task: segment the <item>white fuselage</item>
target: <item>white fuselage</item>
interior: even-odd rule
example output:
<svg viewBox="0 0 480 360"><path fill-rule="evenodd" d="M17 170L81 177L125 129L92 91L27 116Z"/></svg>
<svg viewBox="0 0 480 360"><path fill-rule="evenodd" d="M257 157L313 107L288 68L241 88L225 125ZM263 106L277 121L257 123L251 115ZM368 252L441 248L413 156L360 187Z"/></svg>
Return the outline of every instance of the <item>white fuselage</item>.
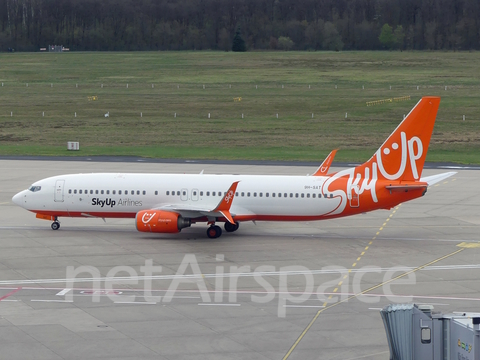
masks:
<svg viewBox="0 0 480 360"><path fill-rule="evenodd" d="M184 210L178 212L188 217L189 210L213 209L219 203L231 184L235 181L239 182L230 212L236 216L249 216L254 220L296 220L303 217L324 217L338 208L343 198L330 193L323 187L328 177L314 176L284 176L177 174L127 174L99 173L56 176L41 180L33 184L31 190L22 191L12 199L15 203L33 212L54 214L58 216L133 217L139 210L169 208L174 210L179 208Z"/></svg>

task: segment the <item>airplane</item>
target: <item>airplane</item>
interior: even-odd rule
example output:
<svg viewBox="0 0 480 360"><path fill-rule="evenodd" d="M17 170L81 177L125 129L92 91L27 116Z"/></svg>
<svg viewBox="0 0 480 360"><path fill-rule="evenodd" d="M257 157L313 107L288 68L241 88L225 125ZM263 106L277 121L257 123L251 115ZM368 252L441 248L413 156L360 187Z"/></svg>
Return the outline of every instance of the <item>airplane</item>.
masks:
<svg viewBox="0 0 480 360"><path fill-rule="evenodd" d="M330 219L358 214L380 209L390 209L399 204L425 195L428 187L451 176L456 172L448 172L422 178L423 168L440 101L439 97L428 96L422 98L368 161L361 165L328 174L336 149L331 153L312 176L239 175L181 174L155 174L109 173L77 174L50 177L36 182L28 189L20 192L11 198L14 203L36 214L37 218L52 221L51 228L57 231L60 227L59 217L108 218L134 218L137 230L142 232L161 233L177 233L195 223L207 223L207 237L216 239L222 235L222 229L216 223L224 223L225 232L235 232L243 221L308 221Z"/></svg>

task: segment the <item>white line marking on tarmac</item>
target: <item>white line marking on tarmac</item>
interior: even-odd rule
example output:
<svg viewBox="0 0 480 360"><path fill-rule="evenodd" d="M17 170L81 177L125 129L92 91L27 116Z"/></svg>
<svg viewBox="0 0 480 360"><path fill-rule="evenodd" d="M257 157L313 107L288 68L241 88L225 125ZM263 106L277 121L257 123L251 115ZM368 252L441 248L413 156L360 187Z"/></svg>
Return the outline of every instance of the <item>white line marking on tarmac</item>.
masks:
<svg viewBox="0 0 480 360"><path fill-rule="evenodd" d="M113 303L118 304L138 304L145 305L143 304L151 305L155 305L158 303L156 302L147 302L137 301L139 302L131 301L132 302L124 301L116 301Z"/></svg>
<svg viewBox="0 0 480 360"><path fill-rule="evenodd" d="M383 309L381 308L367 308L370 310L378 310L379 311Z"/></svg>
<svg viewBox="0 0 480 360"><path fill-rule="evenodd" d="M198 296L172 296L172 298L187 299L198 299L202 297Z"/></svg>
<svg viewBox="0 0 480 360"><path fill-rule="evenodd" d="M421 302L415 302L415 304L420 305L424 305L441 306L448 306L451 304L439 303L433 303L427 302L429 303Z"/></svg>
<svg viewBox="0 0 480 360"><path fill-rule="evenodd" d="M29 300L32 302L48 302L65 303L73 303L73 301L71 300L54 300L34 299Z"/></svg>
<svg viewBox="0 0 480 360"><path fill-rule="evenodd" d="M72 290L69 288L65 288L67 289L64 289L56 294L56 296L61 296L65 295L70 291Z"/></svg>
<svg viewBox="0 0 480 360"><path fill-rule="evenodd" d="M63 283L71 282L78 283L89 283L99 281L113 281L117 282L126 281L161 280L190 279L215 278L230 278L264 276L274 276L289 275L287 276L304 275L337 274L344 270L342 267L331 269L320 269L296 271L270 271L259 272L259 271L240 273L223 273L219 274L215 273L198 275L194 274L176 275L135 276L129 277L110 277L88 278L52 279L37 279L15 280L1 280L0 285L44 284ZM450 265L428 266L420 270L422 271L449 270L480 269L480 264L465 264L460 265ZM351 273L367 273L371 272L375 273L391 271L391 268L382 268L373 270L370 268L360 268L358 269L352 269ZM401 268L404 271L409 271L416 268L406 266Z"/></svg>
<svg viewBox="0 0 480 360"><path fill-rule="evenodd" d="M203 306L241 306L241 304L237 304L235 303L231 304L225 303L199 303L196 305Z"/></svg>
<svg viewBox="0 0 480 360"><path fill-rule="evenodd" d="M283 305L283 307L288 308L325 308L325 306L308 305Z"/></svg>
<svg viewBox="0 0 480 360"><path fill-rule="evenodd" d="M7 299L3 299L2 302L16 302L20 300Z"/></svg>

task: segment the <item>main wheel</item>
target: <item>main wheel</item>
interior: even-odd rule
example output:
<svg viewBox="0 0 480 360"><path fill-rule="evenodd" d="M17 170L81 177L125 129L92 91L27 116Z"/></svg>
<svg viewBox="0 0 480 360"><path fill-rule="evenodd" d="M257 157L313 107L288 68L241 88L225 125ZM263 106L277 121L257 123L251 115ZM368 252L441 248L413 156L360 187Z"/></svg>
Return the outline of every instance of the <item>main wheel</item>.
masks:
<svg viewBox="0 0 480 360"><path fill-rule="evenodd" d="M239 229L239 223L237 222L234 223L236 224L233 224L229 222L225 222L224 227L227 232L233 232Z"/></svg>
<svg viewBox="0 0 480 360"><path fill-rule="evenodd" d="M58 230L60 227L60 223L57 221L56 221L52 223L51 226L52 230Z"/></svg>
<svg viewBox="0 0 480 360"><path fill-rule="evenodd" d="M221 236L222 232L221 228L219 226L213 225L207 229L207 235L208 237L214 239L212 238L217 238Z"/></svg>

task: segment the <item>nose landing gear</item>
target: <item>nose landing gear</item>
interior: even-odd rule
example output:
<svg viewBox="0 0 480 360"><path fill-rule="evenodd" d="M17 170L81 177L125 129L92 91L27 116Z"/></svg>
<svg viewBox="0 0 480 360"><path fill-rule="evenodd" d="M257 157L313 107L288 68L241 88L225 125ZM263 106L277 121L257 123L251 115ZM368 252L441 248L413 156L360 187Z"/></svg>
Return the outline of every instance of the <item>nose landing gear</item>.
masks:
<svg viewBox="0 0 480 360"><path fill-rule="evenodd" d="M60 223L57 219L57 217L55 217L54 221L51 225L52 230L58 230L60 227Z"/></svg>

